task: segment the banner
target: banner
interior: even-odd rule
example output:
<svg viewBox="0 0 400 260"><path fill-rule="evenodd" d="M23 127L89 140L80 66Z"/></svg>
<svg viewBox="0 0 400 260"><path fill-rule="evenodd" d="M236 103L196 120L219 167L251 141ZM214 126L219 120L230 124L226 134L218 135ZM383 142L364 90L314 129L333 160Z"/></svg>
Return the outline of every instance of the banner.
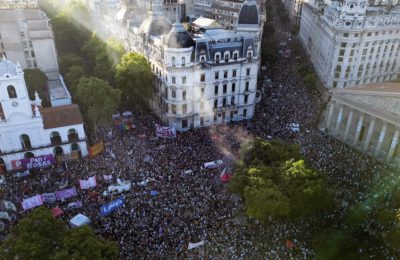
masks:
<svg viewBox="0 0 400 260"><path fill-rule="evenodd" d="M22 204L22 208L25 210L26 210L39 206L43 205L43 203L41 195L37 195L23 200Z"/></svg>
<svg viewBox="0 0 400 260"><path fill-rule="evenodd" d="M162 138L176 138L176 131L175 127L164 127L157 124L155 124L156 130L156 136Z"/></svg>
<svg viewBox="0 0 400 260"><path fill-rule="evenodd" d="M103 176L104 180L108 181L113 179L113 177L110 173L110 175L104 175L103 173Z"/></svg>
<svg viewBox="0 0 400 260"><path fill-rule="evenodd" d="M101 216L106 216L110 214L113 211L118 208L119 208L124 205L125 201L125 199L124 197L120 197L115 200L105 205L101 206L100 211Z"/></svg>
<svg viewBox="0 0 400 260"><path fill-rule="evenodd" d="M190 250L194 248L198 247L202 245L204 245L204 240L201 241L196 243L190 243L189 241L188 250Z"/></svg>
<svg viewBox="0 0 400 260"><path fill-rule="evenodd" d="M90 147L89 148L89 155L91 156L95 156L101 153L104 149L104 143L105 142L101 141L99 143L94 145Z"/></svg>
<svg viewBox="0 0 400 260"><path fill-rule="evenodd" d="M19 160L12 160L12 166L14 170L28 170L36 168L45 168L54 164L56 163L52 154L47 154L49 155L45 155L31 158L27 158Z"/></svg>
<svg viewBox="0 0 400 260"><path fill-rule="evenodd" d="M117 128L122 131L128 131L133 129L136 128L134 124L128 123L122 123L118 125L117 124Z"/></svg>
<svg viewBox="0 0 400 260"><path fill-rule="evenodd" d="M4 206L5 208L10 210L17 211L17 210L14 204L10 201L3 200Z"/></svg>
<svg viewBox="0 0 400 260"><path fill-rule="evenodd" d="M77 202L72 202L67 205L67 208L70 209L74 209L83 207L83 205L82 201L75 201Z"/></svg>
<svg viewBox="0 0 400 260"><path fill-rule="evenodd" d="M41 195L42 197L42 201L47 204L51 204L56 202L56 195L53 193L45 193Z"/></svg>
<svg viewBox="0 0 400 260"><path fill-rule="evenodd" d="M58 191L55 192L57 200L62 200L77 196L77 192L75 187L72 188Z"/></svg>
<svg viewBox="0 0 400 260"><path fill-rule="evenodd" d="M82 190L91 188L96 186L97 184L95 176L88 178L88 180L79 180L80 187Z"/></svg>

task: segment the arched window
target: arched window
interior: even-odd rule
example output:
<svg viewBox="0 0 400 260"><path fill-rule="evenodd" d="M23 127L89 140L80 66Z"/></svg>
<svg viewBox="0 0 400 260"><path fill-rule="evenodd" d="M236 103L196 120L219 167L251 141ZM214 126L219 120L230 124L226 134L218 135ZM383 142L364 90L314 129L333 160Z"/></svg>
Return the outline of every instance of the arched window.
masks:
<svg viewBox="0 0 400 260"><path fill-rule="evenodd" d="M74 142L79 141L79 137L77 131L74 129L69 129L68 132L68 141L70 142Z"/></svg>
<svg viewBox="0 0 400 260"><path fill-rule="evenodd" d="M58 146L54 148L54 153L55 157L60 156L64 154L63 148L59 146Z"/></svg>
<svg viewBox="0 0 400 260"><path fill-rule="evenodd" d="M24 134L20 136L20 138L22 149L23 149L27 150L32 148L29 136L25 134Z"/></svg>
<svg viewBox="0 0 400 260"><path fill-rule="evenodd" d="M7 89L9 98L11 99L12 98L17 98L17 96L16 91L14 86L10 85L7 87Z"/></svg>
<svg viewBox="0 0 400 260"><path fill-rule="evenodd" d="M185 67L185 57L182 57L182 67Z"/></svg>
<svg viewBox="0 0 400 260"><path fill-rule="evenodd" d="M70 148L71 150L71 156L72 154L74 158L75 156L73 155L77 154L78 158L81 158L82 154L81 156L81 150L79 144L75 143L73 143Z"/></svg>
<svg viewBox="0 0 400 260"><path fill-rule="evenodd" d="M28 152L24 154L24 158L34 158L35 157L33 153L32 152Z"/></svg>
<svg viewBox="0 0 400 260"><path fill-rule="evenodd" d="M53 131L50 135L51 144L54 145L58 145L62 143L62 140L60 135L59 132L55 131Z"/></svg>
<svg viewBox="0 0 400 260"><path fill-rule="evenodd" d="M172 57L172 67L175 67L176 65L176 61L175 57Z"/></svg>

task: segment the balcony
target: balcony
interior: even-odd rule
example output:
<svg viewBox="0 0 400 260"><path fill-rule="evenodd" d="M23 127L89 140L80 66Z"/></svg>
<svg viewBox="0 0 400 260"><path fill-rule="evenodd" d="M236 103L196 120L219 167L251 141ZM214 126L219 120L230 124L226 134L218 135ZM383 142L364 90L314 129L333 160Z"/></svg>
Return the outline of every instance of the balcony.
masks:
<svg viewBox="0 0 400 260"><path fill-rule="evenodd" d="M215 112L219 112L217 113L228 111L237 110L237 105L235 104L231 105L217 107L215 108L214 106L213 111Z"/></svg>

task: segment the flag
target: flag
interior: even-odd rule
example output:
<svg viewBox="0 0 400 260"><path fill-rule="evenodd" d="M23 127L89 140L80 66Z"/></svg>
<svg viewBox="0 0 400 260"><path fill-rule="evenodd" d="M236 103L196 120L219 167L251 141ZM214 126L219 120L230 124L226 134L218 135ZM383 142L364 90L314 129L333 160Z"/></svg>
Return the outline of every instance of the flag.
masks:
<svg viewBox="0 0 400 260"><path fill-rule="evenodd" d="M95 176L88 178L88 180L79 180L80 187L82 190L91 188L96 186L97 184Z"/></svg>

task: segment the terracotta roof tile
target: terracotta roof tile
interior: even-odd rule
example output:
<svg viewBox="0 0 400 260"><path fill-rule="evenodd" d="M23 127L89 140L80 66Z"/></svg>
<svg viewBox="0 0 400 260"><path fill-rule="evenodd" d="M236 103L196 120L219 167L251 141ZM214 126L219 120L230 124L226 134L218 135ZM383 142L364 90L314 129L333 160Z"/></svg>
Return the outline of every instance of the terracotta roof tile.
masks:
<svg viewBox="0 0 400 260"><path fill-rule="evenodd" d="M43 117L44 129L48 129L66 126L70 125L83 124L83 118L79 109L78 105L73 104L71 105L58 106L56 107L42 108L41 112Z"/></svg>

